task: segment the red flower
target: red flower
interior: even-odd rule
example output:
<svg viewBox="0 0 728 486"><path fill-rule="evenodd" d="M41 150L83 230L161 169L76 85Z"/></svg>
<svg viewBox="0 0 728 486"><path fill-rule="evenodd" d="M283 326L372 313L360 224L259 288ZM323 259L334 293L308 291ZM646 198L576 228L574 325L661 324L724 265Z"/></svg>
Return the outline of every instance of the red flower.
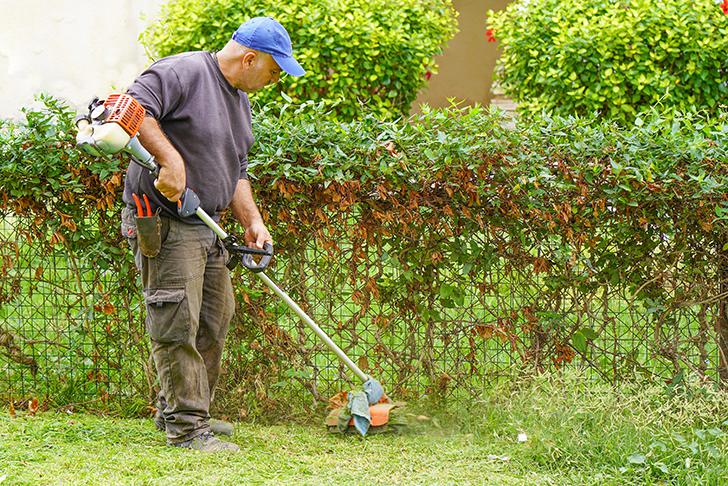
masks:
<svg viewBox="0 0 728 486"><path fill-rule="evenodd" d="M721 8L724 14L724 15L728 15L728 0L724 0L722 4L721 3Z"/></svg>
<svg viewBox="0 0 728 486"><path fill-rule="evenodd" d="M496 42L497 40L495 36L494 31L493 29L487 29L486 32L486 37L488 42ZM728 2L728 0L724 0L727 2Z"/></svg>
<svg viewBox="0 0 728 486"><path fill-rule="evenodd" d="M424 76L426 80L430 80L432 75L432 72L428 70L425 74Z"/></svg>

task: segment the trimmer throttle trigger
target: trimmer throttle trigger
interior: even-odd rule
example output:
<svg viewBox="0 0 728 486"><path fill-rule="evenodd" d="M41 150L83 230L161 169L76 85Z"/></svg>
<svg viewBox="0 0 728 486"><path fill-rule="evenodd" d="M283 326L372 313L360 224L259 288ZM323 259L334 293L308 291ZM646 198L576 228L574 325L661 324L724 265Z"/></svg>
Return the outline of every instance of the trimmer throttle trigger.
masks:
<svg viewBox="0 0 728 486"><path fill-rule="evenodd" d="M200 200L196 193L187 187L179 201L178 202L178 212L179 216L184 218L196 214L197 210L200 206Z"/></svg>

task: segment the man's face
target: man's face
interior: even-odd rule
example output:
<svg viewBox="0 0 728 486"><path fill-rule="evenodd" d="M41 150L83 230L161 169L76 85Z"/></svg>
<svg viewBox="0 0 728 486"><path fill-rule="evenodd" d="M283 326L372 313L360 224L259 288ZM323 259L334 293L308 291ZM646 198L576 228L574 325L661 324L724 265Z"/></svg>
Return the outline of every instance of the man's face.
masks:
<svg viewBox="0 0 728 486"><path fill-rule="evenodd" d="M259 52L247 52L241 62L241 69L239 79L236 88L246 92L253 92L275 83L280 79L281 70L270 54Z"/></svg>

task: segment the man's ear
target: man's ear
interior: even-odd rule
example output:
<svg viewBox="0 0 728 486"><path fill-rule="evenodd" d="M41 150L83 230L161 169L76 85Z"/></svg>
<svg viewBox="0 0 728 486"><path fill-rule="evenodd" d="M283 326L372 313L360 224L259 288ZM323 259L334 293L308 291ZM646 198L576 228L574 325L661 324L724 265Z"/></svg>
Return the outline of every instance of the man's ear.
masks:
<svg viewBox="0 0 728 486"><path fill-rule="evenodd" d="M257 53L256 53L252 51L248 51L243 55L242 60L243 65L245 68L249 68L253 66L256 62L257 58Z"/></svg>

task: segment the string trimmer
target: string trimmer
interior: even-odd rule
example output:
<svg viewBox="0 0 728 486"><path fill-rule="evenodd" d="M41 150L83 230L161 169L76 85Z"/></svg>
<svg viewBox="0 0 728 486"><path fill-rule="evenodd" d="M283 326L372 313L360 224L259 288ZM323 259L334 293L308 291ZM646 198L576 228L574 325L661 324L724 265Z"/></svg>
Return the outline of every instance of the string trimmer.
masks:
<svg viewBox="0 0 728 486"><path fill-rule="evenodd" d="M385 394L380 383L360 369L298 305L264 273L273 255L273 246L267 243L262 250L239 245L235 236L227 233L201 208L199 197L188 187L178 203L178 213L183 218L197 216L222 240L230 255L228 268L232 269L239 263L256 275L298 315L306 324L337 356L356 376L363 384L363 391L346 393L346 402L331 411L325 422L329 430L344 432L355 429L363 435L367 433L385 429L394 424L390 419L390 410L402 406L402 402L393 403ZM137 136L145 115L145 110L134 98L126 94L113 94L104 100L95 99L88 105L88 113L77 117L77 146L93 156L108 156L125 152L136 163L158 176L159 168L153 156L143 146ZM257 264L251 255L257 255L261 257Z"/></svg>

